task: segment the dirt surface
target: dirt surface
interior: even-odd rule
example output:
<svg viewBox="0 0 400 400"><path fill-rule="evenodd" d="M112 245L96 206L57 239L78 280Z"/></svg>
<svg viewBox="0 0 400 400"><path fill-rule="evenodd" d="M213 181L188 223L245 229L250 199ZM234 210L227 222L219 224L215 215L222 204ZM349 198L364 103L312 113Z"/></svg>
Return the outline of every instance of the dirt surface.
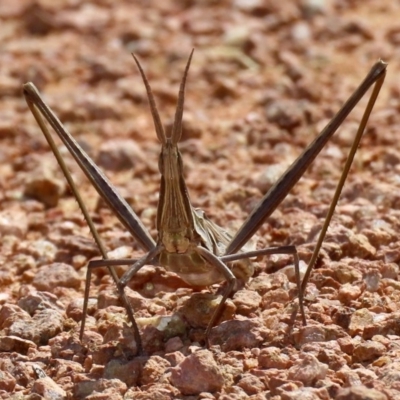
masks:
<svg viewBox="0 0 400 400"><path fill-rule="evenodd" d="M201 1L45 1L0 1L0 205L0 396L5 399L357 399L400 399L400 249L398 241L400 207L399 82L400 4L392 0L347 1L343 0L266 1L261 0ZM137 357L137 346L109 273L103 268L95 271L90 288L89 311L83 341L78 340L88 260L100 257L83 217L47 144L22 97L22 84L32 80L67 128L119 189L154 237L159 185L157 160L160 147L155 134L144 86L130 53L138 56L148 77L165 125L170 128L184 67L192 47L195 51L188 77L181 148L189 191L194 206L202 208L213 221L235 231L271 185L332 117L379 58L389 63L387 78L372 115L306 292L307 327L302 327L299 316L292 327L289 319L297 298L292 256L282 255L257 259L254 277L228 301L224 317L211 332L209 349L205 348L204 333L208 318L200 304L210 296L208 288L191 288L178 277L160 268L145 266L132 280L126 292L135 310L146 353ZM295 244L300 254L302 271L308 262L366 102L366 97L280 206L257 232L257 247ZM112 258L139 257L143 252L95 192L64 147L60 148Z"/></svg>

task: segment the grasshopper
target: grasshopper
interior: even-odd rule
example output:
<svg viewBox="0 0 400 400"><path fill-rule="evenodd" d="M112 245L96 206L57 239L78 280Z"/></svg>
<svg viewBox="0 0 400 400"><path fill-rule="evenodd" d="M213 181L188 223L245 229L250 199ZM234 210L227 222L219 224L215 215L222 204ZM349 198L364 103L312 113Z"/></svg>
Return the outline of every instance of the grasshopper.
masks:
<svg viewBox="0 0 400 400"><path fill-rule="evenodd" d="M226 300L233 290L238 279L245 282L253 275L254 268L250 259L259 256L284 253L293 255L299 294L299 303L303 324L306 324L303 303L303 294L312 269L318 255L337 202L368 120L385 77L387 64L382 61L376 62L360 85L334 117L316 138L303 152L264 196L234 236L207 218L202 210L196 209L192 206L184 179L182 159L178 147L181 136L186 81L193 53L192 49L182 78L171 135L165 133L148 80L137 58L133 55L145 86L157 137L161 145L159 168L161 176L160 193L156 220L158 233L157 240L153 239L138 217L99 168L88 156L44 101L32 82L23 85L24 96L30 109L47 140L77 200L102 255L102 260L93 260L88 263L83 315L80 334L82 340L89 295L91 272L94 268L107 267L116 285L134 331L138 352L142 351L141 339L132 308L125 295L124 288L132 277L145 265L158 265L177 274L187 283L194 286L206 286L226 281L222 298L211 318L205 333L206 341L224 306ZM313 254L302 283L299 271L299 259L295 246L284 246L253 250L245 246L260 227L279 205L359 101L373 84L374 88L363 116ZM44 120L50 124L98 192L146 254L137 260L130 259L112 260L107 258L107 252L91 219L86 207ZM120 280L114 269L115 265L130 265Z"/></svg>

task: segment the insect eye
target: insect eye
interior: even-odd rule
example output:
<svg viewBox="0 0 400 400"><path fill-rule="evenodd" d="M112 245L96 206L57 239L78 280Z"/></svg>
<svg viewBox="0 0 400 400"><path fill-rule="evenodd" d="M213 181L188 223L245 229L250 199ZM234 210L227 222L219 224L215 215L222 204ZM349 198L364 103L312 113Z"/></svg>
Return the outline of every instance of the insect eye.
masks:
<svg viewBox="0 0 400 400"><path fill-rule="evenodd" d="M163 154L161 151L161 153L158 160L158 168L160 173L162 174L163 172Z"/></svg>
<svg viewBox="0 0 400 400"><path fill-rule="evenodd" d="M183 168L183 164L181 156L179 152L178 151L177 156L179 169L181 172Z"/></svg>

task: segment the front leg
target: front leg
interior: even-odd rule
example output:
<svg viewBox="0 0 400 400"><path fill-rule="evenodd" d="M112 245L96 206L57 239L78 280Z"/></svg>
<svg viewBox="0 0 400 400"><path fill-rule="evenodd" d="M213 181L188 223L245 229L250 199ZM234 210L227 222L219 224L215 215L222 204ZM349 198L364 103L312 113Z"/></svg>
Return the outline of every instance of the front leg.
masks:
<svg viewBox="0 0 400 400"><path fill-rule="evenodd" d="M228 297L231 293L236 283L236 279L234 275L227 265L211 252L205 248L201 247L197 247L196 252L206 260L210 265L214 267L224 276L227 283L222 299L218 306L214 312L208 324L205 334L206 342L206 346L209 347L208 338L212 328L219 316L220 316L225 303Z"/></svg>
<svg viewBox="0 0 400 400"><path fill-rule="evenodd" d="M110 268L117 265L130 265L130 267L119 280L116 281L118 292L121 300L127 312L128 318L134 331L134 335L139 354L143 354L143 349L139 329L134 316L134 312L126 296L124 289L127 284L132 277L145 265L153 264L162 248L160 247L155 247L154 249L146 254L138 260L128 259L108 259L94 260L89 262L87 271L83 317L81 325L80 335L81 341L82 339L85 325L85 319L87 312L87 307L90 287L91 273L94 268L105 267Z"/></svg>

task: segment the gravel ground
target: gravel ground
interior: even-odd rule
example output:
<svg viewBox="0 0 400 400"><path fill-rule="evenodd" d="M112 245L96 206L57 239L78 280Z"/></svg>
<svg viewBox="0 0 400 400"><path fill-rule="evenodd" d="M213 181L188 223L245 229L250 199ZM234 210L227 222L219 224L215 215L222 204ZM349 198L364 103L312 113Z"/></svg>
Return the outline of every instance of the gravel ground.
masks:
<svg viewBox="0 0 400 400"><path fill-rule="evenodd" d="M399 275L400 145L396 138L400 128L400 86L396 75L400 61L400 3L392 0L306 0L298 1L250 0L156 1L0 0L0 188L0 396L4 399L304 399L400 399L400 290ZM256 259L254 277L228 300L224 315L212 331L209 350L204 345L204 330L209 317L202 308L222 287L193 288L162 268L145 266L130 282L126 292L135 310L146 352L138 357L136 343L111 278L104 268L95 271L90 288L89 314L82 342L79 336L87 262L100 254L63 176L23 98L21 87L27 81L34 82L61 120L122 193L154 237L159 185L157 159L160 147L155 134L143 84L130 53L139 57L150 81L165 125L170 127L184 67L192 47L195 51L188 77L181 149L191 201L219 225L235 231L275 180L318 133L358 85L379 57L389 63L387 76L306 291L306 328L299 318L291 325L290 317L297 297L291 255L282 255ZM309 260L366 102L364 98L307 172L256 235L257 247L296 244L303 270ZM64 147L60 147L112 258L139 257L143 252L95 192ZM127 268L118 266L119 275Z"/></svg>

